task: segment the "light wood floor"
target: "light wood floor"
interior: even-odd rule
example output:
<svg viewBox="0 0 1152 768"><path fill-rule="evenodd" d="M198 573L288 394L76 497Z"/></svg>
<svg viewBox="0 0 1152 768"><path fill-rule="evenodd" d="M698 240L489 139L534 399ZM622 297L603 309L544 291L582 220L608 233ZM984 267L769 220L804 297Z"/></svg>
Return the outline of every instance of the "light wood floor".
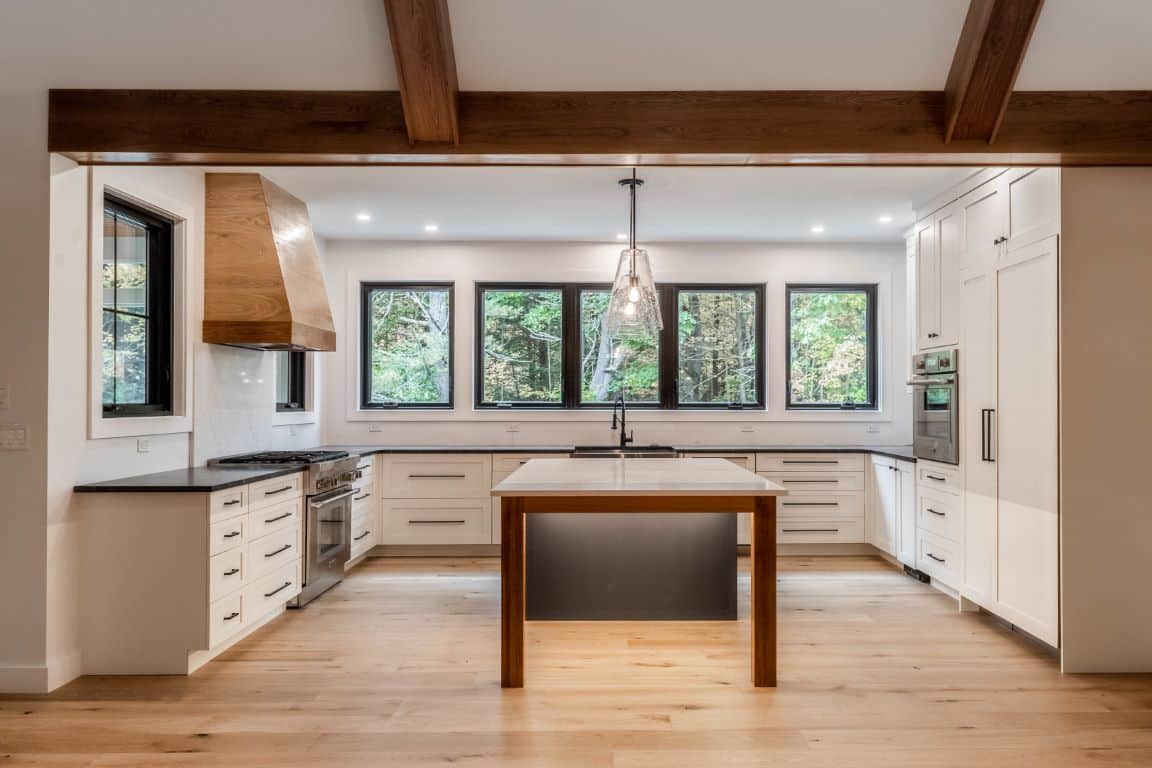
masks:
<svg viewBox="0 0 1152 768"><path fill-rule="evenodd" d="M873 558L781 558L780 688L753 690L748 681L747 620L734 623L529 623L527 634L527 688L505 692L499 689L497 560L380 559L369 561L323 599L266 627L191 678L84 678L47 697L0 697L0 766L268 766L539 766L645 768L736 766L818 766L825 768L1152 766L1152 676L1061 677L1052 658L981 616L956 613L954 602ZM746 561L741 578L742 612L747 612Z"/></svg>

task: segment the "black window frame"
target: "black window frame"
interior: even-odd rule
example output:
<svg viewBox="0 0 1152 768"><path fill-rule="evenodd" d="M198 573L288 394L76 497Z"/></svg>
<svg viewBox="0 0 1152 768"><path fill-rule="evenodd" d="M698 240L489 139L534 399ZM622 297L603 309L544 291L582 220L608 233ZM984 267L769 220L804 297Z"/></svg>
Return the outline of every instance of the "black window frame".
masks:
<svg viewBox="0 0 1152 768"><path fill-rule="evenodd" d="M878 283L788 283L785 287L784 311L785 315L785 409L791 411L829 411L834 412L879 411L878 320ZM820 404L794 403L792 399L791 375L792 367L792 297L795 292L808 293L819 292L838 293L863 292L867 297L867 358L868 402L855 404L831 403Z"/></svg>
<svg viewBox="0 0 1152 768"><path fill-rule="evenodd" d="M277 412L304 412L307 407L307 370L308 364L306 353L302 350L289 349L280 351L288 355L288 402L277 401L276 406Z"/></svg>
<svg viewBox="0 0 1152 768"><path fill-rule="evenodd" d="M583 341L581 323L581 294L586 291L611 291L611 283L518 281L484 281L475 283L474 322L474 352L475 368L473 376L474 408L486 410L545 411L568 410L607 410L613 407L611 402L581 402L582 383L581 350ZM664 410L765 410L766 403L766 326L765 287L764 283L659 283L656 288L665 326L658 336L659 381L657 402L628 402L629 409ZM483 400L484 321L483 310L484 292L493 290L559 290L562 295L562 378L560 403L502 403ZM678 315L680 291L750 291L756 295L756 363L757 401L742 404L716 403L679 404L678 399L678 372L679 362Z"/></svg>
<svg viewBox="0 0 1152 768"><path fill-rule="evenodd" d="M149 312L145 315L118 310L115 298L112 309L105 308L101 297L101 321L106 313L144 318L147 323L146 403L105 403L101 386L101 409L103 418L162 417L174 415L174 393L173 376L175 295L174 290L175 255L175 223L121 197L105 191L102 209L146 227L148 235L148 262L146 284Z"/></svg>
<svg viewBox="0 0 1152 768"><path fill-rule="evenodd" d="M360 365L359 402L361 410L454 410L455 380L455 330L456 320L455 283L451 281L366 281L360 283ZM448 297L449 316L448 361L448 398L446 402L429 403L419 402L372 402L366 397L371 390L370 340L370 308L371 293L376 290L404 290L409 291L432 290L446 290Z"/></svg>

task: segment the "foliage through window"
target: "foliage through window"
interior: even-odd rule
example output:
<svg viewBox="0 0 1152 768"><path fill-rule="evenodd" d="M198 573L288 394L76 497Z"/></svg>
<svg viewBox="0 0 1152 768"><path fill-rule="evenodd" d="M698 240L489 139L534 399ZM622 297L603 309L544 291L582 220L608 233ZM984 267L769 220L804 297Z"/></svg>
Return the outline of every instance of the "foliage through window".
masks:
<svg viewBox="0 0 1152 768"><path fill-rule="evenodd" d="M720 405L743 406L761 403L762 378L760 365L759 298L757 291L751 289L708 288L704 289L680 289L677 293L678 365L678 403L684 405Z"/></svg>
<svg viewBox="0 0 1152 768"><path fill-rule="evenodd" d="M787 404L789 408L858 409L875 409L877 404L876 319L876 285L788 285L787 290L788 368Z"/></svg>
<svg viewBox="0 0 1152 768"><path fill-rule="evenodd" d="M104 200L102 282L102 404L104 417L171 415L172 411L173 223L107 195Z"/></svg>
<svg viewBox="0 0 1152 768"><path fill-rule="evenodd" d="M581 378L580 402L584 404L610 403L625 391L629 404L660 404L660 378L659 339L654 335L648 338L628 338L614 343L603 335L602 319L611 295L609 290L584 289L580 291L580 320L581 342L580 358Z"/></svg>
<svg viewBox="0 0 1152 768"><path fill-rule="evenodd" d="M450 283L415 284L363 283L362 288L361 406L365 408L452 407L453 367L453 290Z"/></svg>
<svg viewBox="0 0 1152 768"><path fill-rule="evenodd" d="M275 351L276 361L276 409L281 412L302 411L306 408L306 361L305 352L297 350Z"/></svg>
<svg viewBox="0 0 1152 768"><path fill-rule="evenodd" d="M479 315L477 327L480 335L479 362L481 381L478 402L482 405L562 406L564 394L563 371L563 292L560 288L526 287L486 287L480 289L478 299Z"/></svg>

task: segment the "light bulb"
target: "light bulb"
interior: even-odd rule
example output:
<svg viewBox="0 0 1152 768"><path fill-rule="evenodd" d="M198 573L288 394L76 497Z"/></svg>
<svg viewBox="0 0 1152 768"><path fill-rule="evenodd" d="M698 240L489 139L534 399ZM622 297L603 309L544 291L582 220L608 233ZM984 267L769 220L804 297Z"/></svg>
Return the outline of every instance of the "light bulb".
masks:
<svg viewBox="0 0 1152 768"><path fill-rule="evenodd" d="M640 292L637 286L633 285L630 289L628 295L629 301L633 303L637 302L640 298Z"/></svg>
<svg viewBox="0 0 1152 768"><path fill-rule="evenodd" d="M635 302L630 301L626 305L624 309L624 313L629 316L634 316L636 311L636 306Z"/></svg>

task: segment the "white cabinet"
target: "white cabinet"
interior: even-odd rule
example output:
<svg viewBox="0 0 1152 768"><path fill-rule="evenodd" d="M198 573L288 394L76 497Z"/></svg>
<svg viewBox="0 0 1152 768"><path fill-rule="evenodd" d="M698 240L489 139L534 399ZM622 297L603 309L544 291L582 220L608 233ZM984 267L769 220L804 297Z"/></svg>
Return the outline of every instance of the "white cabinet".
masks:
<svg viewBox="0 0 1152 768"><path fill-rule="evenodd" d="M963 212L958 203L952 203L917 225L914 236L916 251L915 265L917 349L924 350L955 345L958 341L960 318L960 301L958 279L963 247Z"/></svg>
<svg viewBox="0 0 1152 768"><path fill-rule="evenodd" d="M390 454L382 460L376 487L383 498L378 541L386 545L488 545L499 540L493 538L493 505L488 494L494 482L492 455L487 453L449 454L414 454Z"/></svg>
<svg viewBox="0 0 1152 768"><path fill-rule="evenodd" d="M680 455L684 458L722 458L750 471L756 471L756 455L751 453L706 453L684 453ZM750 513L737 513L737 545L750 545Z"/></svg>
<svg viewBox="0 0 1152 768"><path fill-rule="evenodd" d="M916 524L915 469L912 463L874 454L870 463L869 493L867 507L867 541L907 565L914 566L916 562Z"/></svg>
<svg viewBox="0 0 1152 768"><path fill-rule="evenodd" d="M778 501L778 544L861 544L867 540L865 505L865 471L867 455L859 454L822 452L818 453L759 453L754 457L758 475L787 487L789 494Z"/></svg>

